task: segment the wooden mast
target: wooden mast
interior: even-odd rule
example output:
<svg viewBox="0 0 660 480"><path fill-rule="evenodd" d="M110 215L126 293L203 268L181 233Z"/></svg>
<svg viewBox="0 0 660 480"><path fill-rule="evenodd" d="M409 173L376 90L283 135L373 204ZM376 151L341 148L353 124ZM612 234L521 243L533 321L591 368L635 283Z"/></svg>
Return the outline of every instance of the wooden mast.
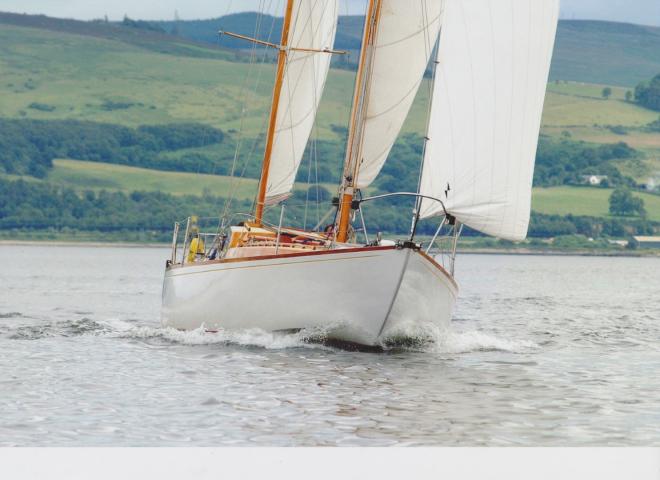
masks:
<svg viewBox="0 0 660 480"><path fill-rule="evenodd" d="M349 227L351 219L353 198L354 198L362 151L362 139L366 117L367 105L367 99L374 49L382 5L382 0L370 0L366 16L361 53L356 82L348 139L343 181L340 190L340 197L336 241L343 243L348 240Z"/></svg>
<svg viewBox="0 0 660 480"><path fill-rule="evenodd" d="M291 25L294 0L288 0L283 24L281 42L279 46L278 63L275 83L265 150L259 186L259 190L256 204L255 221L256 225L262 225L271 160L275 134L276 125L283 82L288 54L288 46L290 29Z"/></svg>

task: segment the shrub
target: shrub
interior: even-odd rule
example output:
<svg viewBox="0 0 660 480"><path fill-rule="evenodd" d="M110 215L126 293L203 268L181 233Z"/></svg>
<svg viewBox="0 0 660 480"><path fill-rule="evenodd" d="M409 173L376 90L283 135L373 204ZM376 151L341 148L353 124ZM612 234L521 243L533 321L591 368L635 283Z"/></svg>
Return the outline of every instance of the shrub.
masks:
<svg viewBox="0 0 660 480"><path fill-rule="evenodd" d="M40 103L34 102L29 105L28 104L28 108L40 111L47 112L51 112L56 110L56 107L51 105Z"/></svg>

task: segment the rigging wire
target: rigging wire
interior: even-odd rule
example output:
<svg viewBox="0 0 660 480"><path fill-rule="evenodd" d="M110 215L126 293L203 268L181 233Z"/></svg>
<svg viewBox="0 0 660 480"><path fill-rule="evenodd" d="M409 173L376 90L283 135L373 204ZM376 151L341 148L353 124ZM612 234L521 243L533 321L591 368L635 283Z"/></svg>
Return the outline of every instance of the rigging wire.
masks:
<svg viewBox="0 0 660 480"><path fill-rule="evenodd" d="M246 78L243 83L243 87L241 91L241 114L239 130L232 165L230 172L230 185L229 194L225 203L224 211L222 217L224 218L228 212L232 201L235 189L235 174L239 156L242 145L243 137L244 124L247 111L246 107L248 96L247 85L247 81L250 77L254 66L256 53L256 44L253 44L250 53L249 66L246 73ZM261 26L261 13L263 6L263 0L262 0L257 15L254 34L258 34Z"/></svg>
<svg viewBox="0 0 660 480"><path fill-rule="evenodd" d="M313 107L314 113L314 119L312 135L310 139L310 148L307 149L309 157L309 165L305 206L304 208L303 225L306 230L308 210L311 169L314 153L315 138L317 130L317 119L316 114L318 110L320 95L317 88L317 84L316 69L312 68ZM297 8L296 17L293 23L292 31L298 28L304 32L309 26L312 30L311 37L316 38L323 22L318 23L316 30L311 24L313 15L312 15L321 0L316 0L314 4L309 8L309 15L303 26L299 27L298 24L302 8ZM288 94L289 130L291 137L291 147L295 149L294 124L292 102L293 98L292 91L295 92L303 78L299 76L295 85L291 89L291 82L287 81ZM311 62L313 67L318 60L318 53L305 53L301 55L304 63L301 69L304 71L306 65ZM291 62L286 62L284 75L288 80L289 68L289 63L297 60L295 57L298 53L294 53L287 59ZM291 173L296 174L298 166L294 165ZM297 158L295 150L291 152L292 158ZM296 45L299 47L307 47L304 45Z"/></svg>
<svg viewBox="0 0 660 480"><path fill-rule="evenodd" d="M258 74L253 91L247 92L247 86L249 82L245 81L242 93L243 103L240 128L230 175L231 180L230 193L225 202L222 218L227 218L234 200L240 179L244 178L247 169L256 149L260 142L260 137L256 138L244 161L240 175L237 175L244 139L245 120L247 116L249 100L256 96L263 69ZM308 174L308 186L311 184L311 170L313 164L316 189L316 218L320 219L320 186L318 176L318 125L315 120L309 153L310 159ZM260 32L266 4L261 0L254 37ZM247 78L251 76L252 68L257 60L256 50L257 46L253 45L250 57L250 69L248 69ZM307 222L307 211L309 200L309 188L308 188L305 209L305 226ZM269 41L273 34L276 19L274 16L268 37ZM315 101L319 95L316 82L313 83ZM268 53L266 48L262 62L266 60ZM272 0L271 0L267 9L271 10ZM296 23L300 12L298 8ZM291 95L289 101L289 112L291 101ZM348 4L345 5L348 14ZM306 21L311 22L311 16ZM285 75L289 73L287 68ZM307 57L306 62L311 60ZM262 125L262 132L265 125Z"/></svg>
<svg viewBox="0 0 660 480"><path fill-rule="evenodd" d="M283 76L287 79L286 86L287 90L286 94L287 108L282 110L284 116L288 116L289 126L279 131L281 135L286 129L291 136L291 145L293 149L290 153L293 159L299 157L295 150L295 125L293 115L295 109L292 108L295 94L301 83L306 80L304 76L306 67L309 63L315 64L318 60L318 54L310 52L303 53L293 52L288 55L284 68ZM291 23L291 32L311 30L311 38L317 38L320 30L323 25L322 21L315 25L312 23L313 17L310 13L315 11L322 0L315 0L314 4L309 6L310 15L306 18L301 18L303 8L296 9L296 14ZM316 71L314 67L311 72L314 77L312 81L313 94L311 114L315 115L321 94L318 90ZM313 129L313 134L311 138L311 145L308 151L310 158L310 168L315 159L316 146L315 142L316 132L318 127L316 118L314 118ZM295 78L290 77L290 66L295 62L302 62L301 70L302 74ZM303 221L306 227L307 219L309 198L309 188L307 190L304 217ZM289 172L295 176L300 165L296 163ZM275 205L271 205L265 209L269 211ZM310 175L308 175L308 187L310 183ZM322 13L322 19L325 14L325 9ZM303 48L307 45L296 45ZM288 41L293 46L294 41Z"/></svg>
<svg viewBox="0 0 660 480"><path fill-rule="evenodd" d="M203 159L201 155L197 162L196 170L195 171L195 175L200 179L202 172ZM207 140L209 137L209 132L205 129L203 132L202 137L201 148L207 147ZM210 174L215 175L217 170L218 161L218 157L216 156L212 163ZM227 8L223 17L228 16L232 6L233 0L229 0ZM220 48L220 38L218 38L217 43Z"/></svg>
<svg viewBox="0 0 660 480"><path fill-rule="evenodd" d="M427 86L427 107L426 130L424 134L424 139L421 158L419 166L417 192L420 192L422 182L424 165L429 138L428 137L428 129L431 121L433 98L433 92L437 71L437 63L433 53L439 47L440 37L439 32L436 41L432 45L431 40L429 24L430 18L427 6L429 6L425 0L420 0L424 16L424 22L427 26L425 29L425 43L424 41L425 52L433 66L430 80L426 82ZM423 198L417 197L415 206L414 215L411 227L411 235L414 235L421 211ZM442 27L442 21L444 17L445 1L442 0L442 11L439 19L440 25L440 30Z"/></svg>
<svg viewBox="0 0 660 480"><path fill-rule="evenodd" d="M259 135L254 140L250 151L245 161L241 177L243 177L259 145L260 139L263 137L269 122L269 116L263 116L262 124ZM267 40L271 43L273 41L272 37L277 19L277 17L273 16L271 27ZM251 208L254 212L257 200L257 195L255 192ZM265 48L262 63L265 63L269 50L268 48ZM279 2L277 6L277 11L283 10L283 5ZM267 205L264 210L264 214L270 209ZM262 71L260 69L259 76L260 81ZM256 94L256 88L255 90L255 96ZM271 106L272 108L272 101Z"/></svg>
<svg viewBox="0 0 660 480"><path fill-rule="evenodd" d="M241 118L238 138L230 175L231 180L230 187L230 191L226 201L222 216L223 219L227 219L240 182L244 178L251 159L258 144L261 136L265 128L266 118L262 123L260 131L261 133L256 136L250 149L245 157L241 171L237 178L236 172L238 168L240 153L243 146L244 138L245 121L249 111L248 106L258 95L258 90L261 83L263 68L259 69L254 81L254 85L253 89L248 91L249 81L252 76L255 64L265 64L268 54L268 50L264 48L264 54L258 62L257 51L258 47L257 44L253 44L250 56L250 65L243 83L241 109ZM263 18L266 7L265 0L261 0L259 9L257 13L257 21L255 27L255 38L261 31ZM267 38L269 42L272 37L277 19L273 16ZM268 3L268 10L272 11L273 0ZM281 0L277 2L278 8L281 4Z"/></svg>
<svg viewBox="0 0 660 480"><path fill-rule="evenodd" d="M312 68L312 86L313 90L312 109L314 116L311 135L308 143L309 147L305 147L309 160L306 196L303 218L303 223L305 230L307 225L309 202L309 192L311 188L311 173L312 165L318 162L316 143L318 135L318 119L316 115L319 106L322 93L318 89L317 69ZM309 15L301 27L298 23L303 8L298 9L293 25L293 29L303 32L311 28L311 38L316 39L323 24L322 20L328 9L324 9L321 15L321 21L316 25L312 25L313 13L323 0L315 0L314 4L309 7ZM293 110L292 106L293 94L304 79L301 74L292 89L291 82L287 81L288 94L289 130L291 137L291 146L295 147ZM304 74L305 67L311 62L314 67L319 60L319 54L309 52L304 54L292 53L285 67L285 76L289 79L289 64L301 60L305 63L301 68ZM300 165L293 165L290 173L297 176L297 171ZM318 201L319 193L317 184L317 218L319 215L318 208ZM295 150L291 152L292 158L297 158ZM311 47L305 44L296 46L303 48Z"/></svg>

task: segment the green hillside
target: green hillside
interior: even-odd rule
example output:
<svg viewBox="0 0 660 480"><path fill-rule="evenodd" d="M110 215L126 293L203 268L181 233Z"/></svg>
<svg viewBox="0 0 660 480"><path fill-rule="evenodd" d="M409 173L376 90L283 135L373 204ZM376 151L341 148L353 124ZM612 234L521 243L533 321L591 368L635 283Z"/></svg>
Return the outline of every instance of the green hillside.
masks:
<svg viewBox="0 0 660 480"><path fill-rule="evenodd" d="M660 72L660 28L612 22L572 20L561 20L558 27L556 48L551 75L553 79L634 87L638 83ZM176 22L176 26L181 36L210 44L218 44L217 32L220 28L250 36L254 34L254 26L257 19L257 13L241 13L216 19ZM336 45L338 49L354 50L359 48L364 17L356 16L342 16L339 21ZM263 16L260 37L279 38L281 30L281 19ZM246 42L225 38L218 43L224 47L240 49L247 49ZM174 22L157 22L169 31L176 27Z"/></svg>
<svg viewBox="0 0 660 480"><path fill-rule="evenodd" d="M133 42L103 37L102 32L122 28L91 24L102 31L90 37L81 26L71 30L78 33L64 33L51 28L45 29L4 24L0 30L0 68L3 73L0 83L0 116L14 118L86 120L132 126L188 121L210 124L236 137L241 127L242 103L248 106L242 124L244 137L253 138L264 132L274 73L272 64L252 65L223 58L184 55L177 52L154 52L151 42L143 45L134 40L141 35L176 41L177 37L148 32L129 37ZM558 137L568 130L575 139L599 143L625 142L648 153L648 167L632 173L640 180L660 169L660 134L641 131L641 127L658 118L658 114L623 101L626 89L614 87L612 99L605 101L600 96L603 86L561 82L552 82L549 87L543 124L544 133ZM354 74L344 70L332 70L319 114L316 136L322 140L341 141L338 127L347 125ZM423 131L426 117L426 101L428 88L424 85L404 129L404 133L419 133ZM610 125L621 125L637 129L620 136L609 129ZM70 21L64 26L82 24L93 30L87 23ZM221 51L209 49L210 55Z"/></svg>
<svg viewBox="0 0 660 480"><path fill-rule="evenodd" d="M651 111L624 100L628 89L621 87L611 87L613 94L608 100L602 99L602 91L605 85L561 82L553 82L548 85L543 121L542 133L556 137L568 134L574 139L599 144L624 142L645 154L644 164L628 165L622 166L630 176L644 181L649 175L656 175L660 170L660 133L648 131L645 127L659 118L658 112Z"/></svg>
<svg viewBox="0 0 660 480"><path fill-rule="evenodd" d="M243 200L253 198L257 187L257 181L252 179L236 179L233 183L231 178L223 176L176 172L165 172L127 166L101 163L59 159L54 162L54 167L45 180L51 183L72 188L79 191L88 189L95 190L121 191L127 193L138 190L143 191L160 191L176 195L200 195L205 191L224 194L234 188L236 198Z"/></svg>
<svg viewBox="0 0 660 480"><path fill-rule="evenodd" d="M169 32L177 32L182 37L209 44L219 44L224 47L235 49L245 49L250 47L245 41L226 37L218 40L218 31L223 30L250 36L255 36L261 40L272 41L281 37L282 19L267 15L259 15L253 12L244 12L229 15L219 18L211 19L180 21L168 21L152 22ZM362 16L341 16L338 25L338 29L335 44L337 49L350 50L360 49L362 29L364 21ZM258 23L260 27L255 33L255 27Z"/></svg>
<svg viewBox="0 0 660 480"><path fill-rule="evenodd" d="M118 24L109 23L104 21L86 22L74 20L53 18L41 15L28 15L0 12L0 24L4 26L10 26L24 27L109 40L116 41L155 52L194 57L230 59L235 57L235 53L205 43L199 43L183 37L173 37L163 32L134 28L128 28Z"/></svg>
<svg viewBox="0 0 660 480"><path fill-rule="evenodd" d="M119 41L93 36L65 33L48 29L3 25L0 29L0 68L3 73L0 83L0 116L17 118L90 120L131 126L187 121L206 123L230 132L241 128L242 101L247 99L248 110L243 121L243 132L250 138L262 133L271 96L274 71L273 64L253 65L216 58L201 58L169 53L156 53L149 49ZM318 138L338 139L331 126L347 124L354 80L351 71L333 70L330 75L318 121ZM420 97L405 131L422 131L424 123L425 101ZM103 108L107 101L131 105L129 108L113 109ZM29 107L35 104L48 106L46 110Z"/></svg>
<svg viewBox="0 0 660 480"><path fill-rule="evenodd" d="M112 164L62 159L54 160L54 167L45 180L51 183L79 191L83 191L88 189L97 190L120 191L126 193L139 190L154 192L159 191L178 196L183 195L200 195L205 192L215 195L225 195L230 191L234 191L234 197L240 200L252 200L257 190L257 180L248 178L240 179L233 179L227 176L177 172L166 172ZM298 184L295 189L300 190L308 189L310 185ZM326 188L334 190L335 185L322 185Z"/></svg>
<svg viewBox="0 0 660 480"><path fill-rule="evenodd" d="M196 51L202 52L198 58L168 50L167 45L180 41L175 37L147 32L124 38L126 34L112 38L103 32L124 28L70 21L60 26L76 33L66 33L50 28L34 28L38 21L25 22L33 27L20 27L8 24L6 14L0 17L0 64L3 74L0 83L0 116L17 118L90 120L131 126L186 121L207 123L227 131L238 130L241 124L241 102L247 97L248 110L243 127L246 136L253 137L262 131L272 89L273 64L251 65L224 57L207 58L204 54L219 55L222 51L195 45ZM559 135L564 130L575 132L576 138L599 142L626 141L643 147L660 148L657 135L635 135L622 139L603 126L609 125L642 126L656 119L658 114L622 101L626 90L614 88L614 97L606 102L599 96L603 86L560 82L550 84L543 123L546 133ZM321 139L338 139L331 126L347 125L354 74L343 70L332 70L319 115L318 134ZM422 132L426 116L425 98L428 89L423 87L404 132ZM153 52L152 44L135 41L141 35L160 38L163 52ZM103 108L107 101L128 104L130 108L114 109ZM92 31L101 30L90 36L79 24ZM48 106L46 110L33 108L35 104Z"/></svg>
<svg viewBox="0 0 660 480"><path fill-rule="evenodd" d="M251 200L256 192L257 181L253 179L233 179L223 176L173 172L163 172L125 166L72 160L55 160L55 167L45 181L80 191L87 189L131 192L136 190L147 191L160 191L176 195L200 195L205 191L214 194L224 194L233 188L235 198L242 200ZM551 215L564 214L599 217L608 217L610 189L581 187L553 187L551 188L535 188L533 194L533 208L536 212ZM660 195L639 193L635 195L644 200L650 219L660 222ZM296 188L302 190L308 188L306 184L299 184ZM323 185L330 191L334 191L335 185Z"/></svg>
<svg viewBox="0 0 660 480"><path fill-rule="evenodd" d="M560 20L551 74L551 79L569 80L590 83L601 83L633 87L641 81L648 79L660 72L660 27L651 27L611 22L564 20Z"/></svg>
<svg viewBox="0 0 660 480"><path fill-rule="evenodd" d="M533 194L533 210L539 213L554 215L564 215L569 214L581 216L604 217L609 216L609 200L612 190L603 188L573 187L554 187L552 188L535 188ZM654 195L636 192L636 196L643 199L650 220L660 222L660 195Z"/></svg>
<svg viewBox="0 0 660 480"><path fill-rule="evenodd" d="M187 121L206 123L227 131L241 128L241 99L249 98L249 110L245 119L244 130L248 136L256 136L262 129L272 90L273 68L271 64L253 66L215 58L202 58L160 53L119 41L32 28L3 25L0 29L0 116L18 118L91 120L132 126ZM321 137L334 137L330 125L347 123L353 79L349 71L332 71L319 122ZM130 104L130 108L108 109L103 106L108 102ZM47 109L30 108L35 104L47 105Z"/></svg>
<svg viewBox="0 0 660 480"><path fill-rule="evenodd" d="M162 153L176 162L178 156L198 154L205 159L231 158L242 129L245 140L244 154L263 133L272 92L273 63L251 65L236 52L161 33L110 24L57 20L40 17L0 14L0 118L52 120L61 119L82 120L133 127L188 122L207 124L223 130L227 142L206 147ZM628 87L612 86L613 94L607 101L601 95L604 86L632 84L614 77L636 76L642 62L651 74L644 73L640 80L660 72L660 58L656 66L655 29L642 28L638 40L634 40L636 29L598 22L562 22L553 72L560 80L549 83L542 132L556 139L582 140L598 144L624 142L643 153L629 156L625 163L615 156L616 169L640 182L660 175L660 134L645 127L658 118L658 114L624 100ZM71 188L77 192L106 190L129 196L133 190L171 193L178 203L183 195L198 195L205 191L224 196L231 182L228 177L156 171L118 165L72 160L57 160L44 179L30 183ZM349 70L332 69L319 114L315 135L319 140L320 161L332 166L333 176L342 160L343 129L348 121L354 74ZM534 209L543 214L607 215L607 190L561 187L535 190ZM380 179L397 189L408 188L408 177L417 179L410 162L419 160L419 152L415 150L426 121L428 84L423 84L403 133L415 133L419 137L400 141ZM621 43L639 41L639 48L629 48L629 62L615 70L606 65L617 65L596 51L598 34L605 45L622 35ZM580 60L579 48L561 39L573 29L576 36L592 35L593 43L585 42L592 58ZM345 42L359 39L360 17L343 17ZM236 197L249 203L254 193L256 180L240 182ZM644 196L650 218L660 221L659 197ZM566 82L586 62L592 83ZM250 158L254 166L261 154L256 147ZM60 154L56 156L99 160L91 157Z"/></svg>

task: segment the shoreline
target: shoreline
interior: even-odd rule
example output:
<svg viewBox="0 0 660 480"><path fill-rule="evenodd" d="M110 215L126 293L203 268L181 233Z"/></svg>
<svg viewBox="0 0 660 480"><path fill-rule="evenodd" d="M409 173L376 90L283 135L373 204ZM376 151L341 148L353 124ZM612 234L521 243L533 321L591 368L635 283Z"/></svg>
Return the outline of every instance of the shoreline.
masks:
<svg viewBox="0 0 660 480"><path fill-rule="evenodd" d="M68 241L46 240L0 240L0 246L24 246L35 247L39 246L56 247L79 247L102 248L108 248L112 247L121 248L170 248L172 244L168 243L129 242L110 242L88 241Z"/></svg>
<svg viewBox="0 0 660 480"><path fill-rule="evenodd" d="M514 249L489 248L459 249L457 251L457 255L509 255L532 256L570 256L593 257L616 257L639 258L660 258L660 251L654 250L620 251L606 251L602 250L598 251L580 250L535 250L526 248Z"/></svg>
<svg viewBox="0 0 660 480"><path fill-rule="evenodd" d="M557 250L521 248L514 249L496 248L458 248L457 255L507 255L530 256L571 256L594 257L617 257L640 258L660 258L660 250L615 251L617 250L607 251L599 250L595 251L583 250ZM75 241L39 240L0 240L0 246L51 247L58 247L71 248L78 247L101 248L158 248L167 249L171 248L171 243L124 242Z"/></svg>

